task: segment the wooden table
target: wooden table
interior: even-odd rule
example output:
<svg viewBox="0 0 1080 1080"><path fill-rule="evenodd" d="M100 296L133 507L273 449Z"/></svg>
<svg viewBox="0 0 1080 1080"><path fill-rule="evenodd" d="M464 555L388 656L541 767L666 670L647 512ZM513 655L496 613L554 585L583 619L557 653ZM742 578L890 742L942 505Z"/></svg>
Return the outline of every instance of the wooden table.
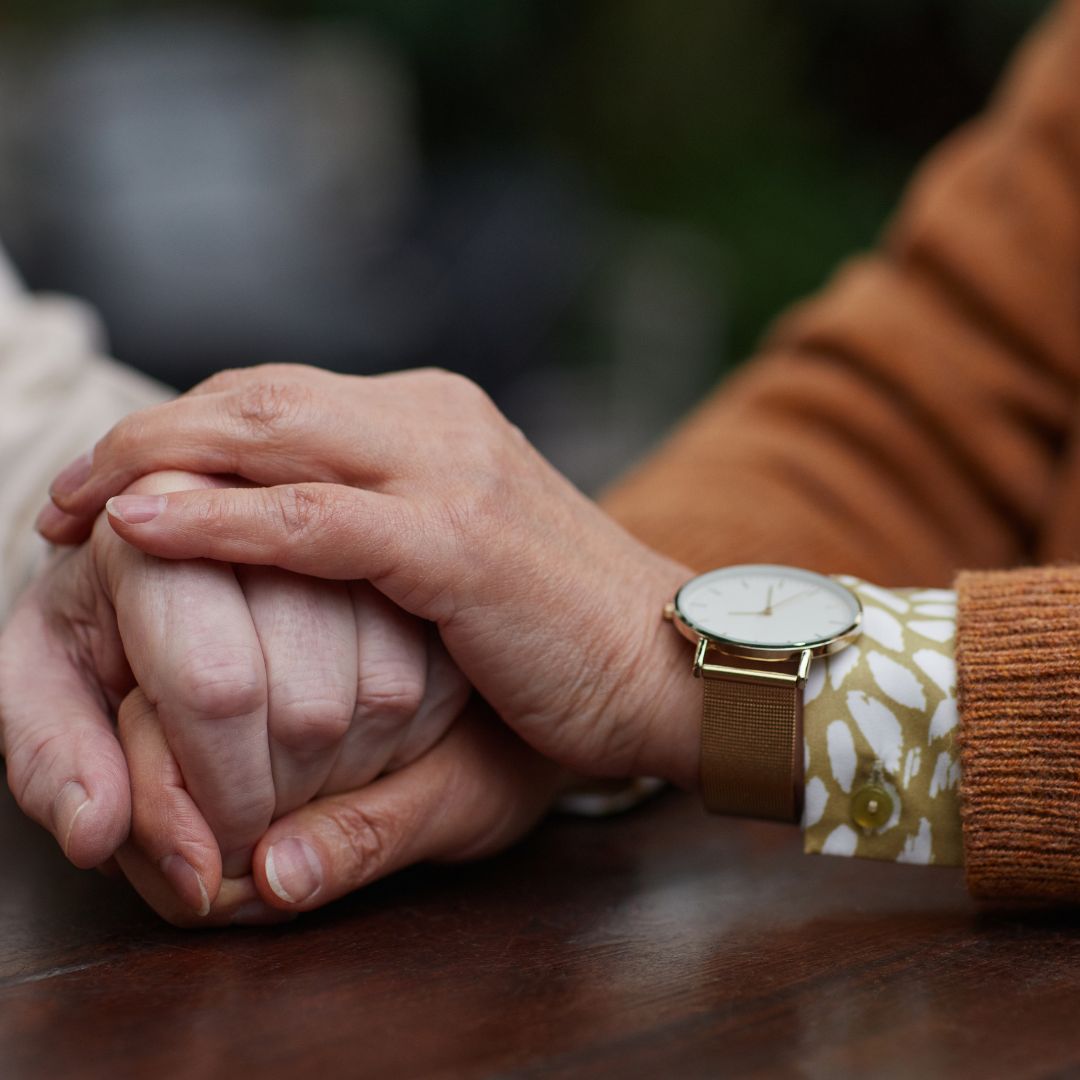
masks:
<svg viewBox="0 0 1080 1080"><path fill-rule="evenodd" d="M466 868L415 870L283 928L182 933L161 924L120 883L69 868L44 832L20 817L6 791L0 793L0 1075L6 1079L71 1077L227 1077L246 1080L280 1077L695 1077L782 1075L821 1077L1046 1076L1080 1072L1080 921L1069 913L982 912L965 897L959 872L803 856L791 828L707 819L687 798L670 794L618 820L594 822L554 818L518 848L498 859Z"/></svg>

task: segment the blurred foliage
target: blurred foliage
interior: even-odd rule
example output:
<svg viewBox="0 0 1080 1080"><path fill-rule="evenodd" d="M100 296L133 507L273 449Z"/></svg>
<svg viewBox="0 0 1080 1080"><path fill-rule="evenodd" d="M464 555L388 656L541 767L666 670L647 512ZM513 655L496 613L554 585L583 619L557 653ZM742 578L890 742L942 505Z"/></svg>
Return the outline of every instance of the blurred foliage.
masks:
<svg viewBox="0 0 1080 1080"><path fill-rule="evenodd" d="M1045 0L615 0L252 0L231 5L282 20L358 21L396 46L411 61L418 80L423 142L433 156L490 148L492 155L547 153L581 170L616 211L685 224L715 242L724 255L731 325L728 355L743 356L772 316L792 299L816 287L840 258L871 243L916 161L934 141L981 107L1015 41L1046 6ZM7 0L6 16L48 32L101 15L132 15L170 6L125 0Z"/></svg>

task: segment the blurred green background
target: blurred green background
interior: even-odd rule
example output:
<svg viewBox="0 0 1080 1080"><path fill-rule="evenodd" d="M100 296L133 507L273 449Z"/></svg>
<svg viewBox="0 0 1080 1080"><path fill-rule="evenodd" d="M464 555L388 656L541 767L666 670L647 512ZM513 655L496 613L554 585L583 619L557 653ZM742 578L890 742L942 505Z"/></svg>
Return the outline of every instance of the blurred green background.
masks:
<svg viewBox="0 0 1080 1080"><path fill-rule="evenodd" d="M209 5L8 2L0 45L0 232L31 284L85 295L102 309L118 355L182 386L221 365L289 358L360 371L433 361L464 369L484 383L553 458L587 487L598 485L657 436L712 380L750 353L767 323L789 302L819 286L840 258L872 244L916 162L937 140L982 107L1015 43L1047 5L1043 0L585 0L333 0Z"/></svg>
<svg viewBox="0 0 1080 1080"><path fill-rule="evenodd" d="M1046 0L590 0L580 3L382 3L328 3L324 12L339 15L362 6L377 26L416 57L425 92L427 137L449 147L478 140L496 146L541 142L583 164L610 203L630 213L679 220L722 247L731 295L727 363L744 356L783 305L817 286L841 257L871 244L917 161L937 140L982 108L1014 46L1047 5ZM267 8L296 16L306 5L276 4Z"/></svg>

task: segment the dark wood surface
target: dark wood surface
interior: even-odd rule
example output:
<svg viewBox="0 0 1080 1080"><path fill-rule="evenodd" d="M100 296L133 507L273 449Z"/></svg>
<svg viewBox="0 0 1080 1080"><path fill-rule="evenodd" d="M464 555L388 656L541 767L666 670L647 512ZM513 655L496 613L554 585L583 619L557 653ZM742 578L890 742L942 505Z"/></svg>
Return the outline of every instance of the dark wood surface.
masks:
<svg viewBox="0 0 1080 1080"><path fill-rule="evenodd" d="M415 870L282 928L183 933L162 925L120 883L69 868L44 833L20 817L6 791L0 790L0 1075L6 1079L70 1077L463 1077L688 1077L796 1075L814 1077L1042 1076L1080 1073L1080 920L1063 913L981 910L965 897L960 872L803 856L796 830L706 818L687 798L671 794L621 819L599 822L553 819L510 854L472 867Z"/></svg>

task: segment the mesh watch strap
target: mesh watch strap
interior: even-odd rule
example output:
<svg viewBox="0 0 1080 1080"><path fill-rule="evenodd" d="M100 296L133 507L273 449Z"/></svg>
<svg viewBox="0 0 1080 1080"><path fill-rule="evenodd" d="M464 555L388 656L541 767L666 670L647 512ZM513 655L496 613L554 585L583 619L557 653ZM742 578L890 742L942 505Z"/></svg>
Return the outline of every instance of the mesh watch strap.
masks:
<svg viewBox="0 0 1080 1080"><path fill-rule="evenodd" d="M706 809L716 813L797 822L801 819L803 758L802 739L802 688L794 682L755 681L752 670L729 676L710 672L707 665L702 672L704 688L700 773L702 794Z"/></svg>

